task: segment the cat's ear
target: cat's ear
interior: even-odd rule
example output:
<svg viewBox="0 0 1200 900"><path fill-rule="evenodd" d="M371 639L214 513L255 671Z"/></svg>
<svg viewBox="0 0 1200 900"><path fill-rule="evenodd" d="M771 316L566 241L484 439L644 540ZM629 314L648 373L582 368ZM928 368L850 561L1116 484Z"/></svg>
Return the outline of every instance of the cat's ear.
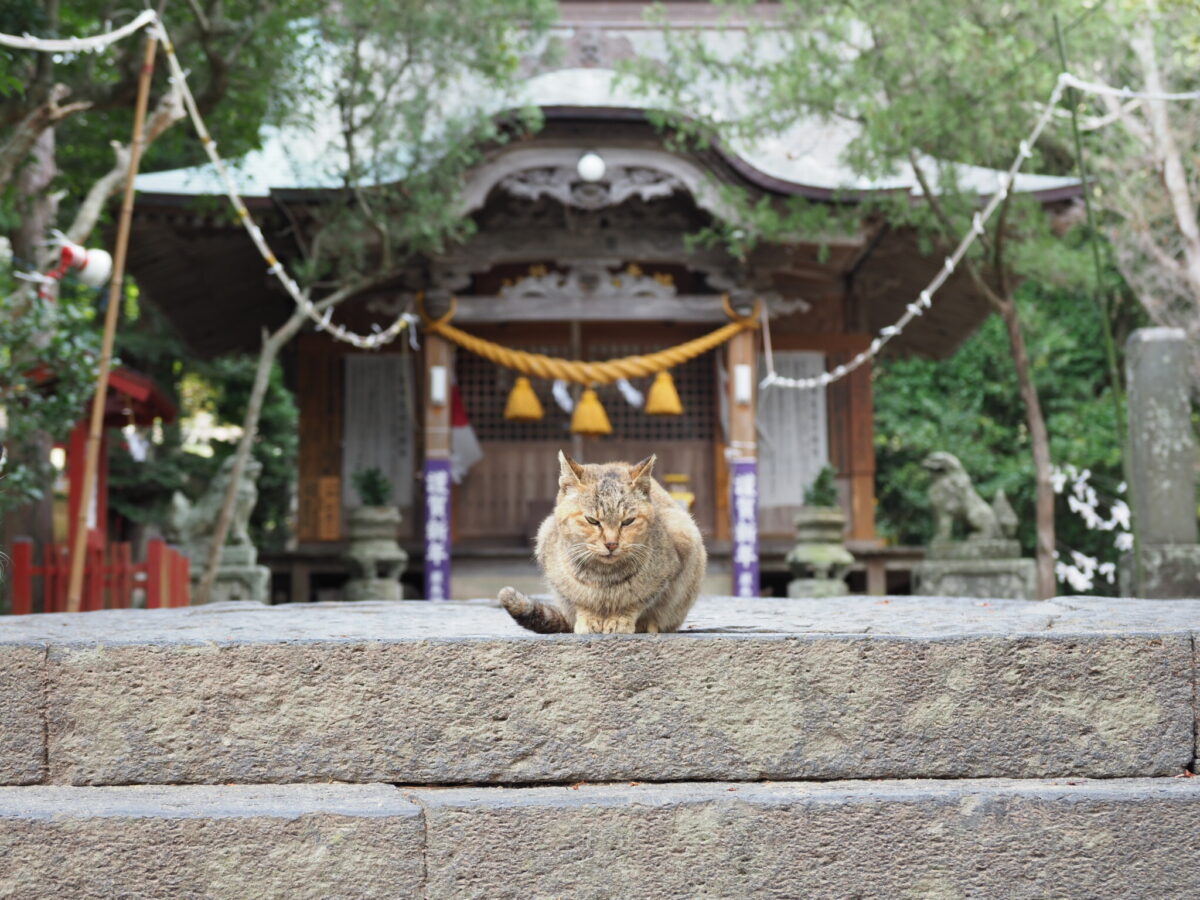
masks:
<svg viewBox="0 0 1200 900"><path fill-rule="evenodd" d="M582 482L584 471L583 466L576 462L569 456L560 450L558 456L560 464L560 474L559 485L562 487Z"/></svg>
<svg viewBox="0 0 1200 900"><path fill-rule="evenodd" d="M656 455L652 455L630 467L630 479L634 486L642 490L648 495L650 490L652 469L656 460Z"/></svg>

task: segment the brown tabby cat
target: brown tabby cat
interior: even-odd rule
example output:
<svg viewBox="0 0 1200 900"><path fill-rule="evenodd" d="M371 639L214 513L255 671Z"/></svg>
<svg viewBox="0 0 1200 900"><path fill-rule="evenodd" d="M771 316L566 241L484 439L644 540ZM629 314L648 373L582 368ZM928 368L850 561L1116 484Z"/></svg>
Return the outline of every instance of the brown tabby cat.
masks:
<svg viewBox="0 0 1200 900"><path fill-rule="evenodd" d="M535 555L559 601L552 604L527 597L509 586L501 591L498 599L521 626L540 633L620 633L677 631L696 599L706 567L706 552L696 523L651 476L655 455L635 464L580 465L560 451L560 476L556 507L539 528Z"/></svg>

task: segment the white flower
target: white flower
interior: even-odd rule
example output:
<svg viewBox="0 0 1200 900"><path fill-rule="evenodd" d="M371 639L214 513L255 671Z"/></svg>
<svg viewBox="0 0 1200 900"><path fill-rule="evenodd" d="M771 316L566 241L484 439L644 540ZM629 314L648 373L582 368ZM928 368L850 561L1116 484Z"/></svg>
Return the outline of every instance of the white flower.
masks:
<svg viewBox="0 0 1200 900"><path fill-rule="evenodd" d="M1053 490L1055 494L1061 494L1065 486L1067 476L1064 470L1057 466L1053 466L1051 473L1051 482Z"/></svg>
<svg viewBox="0 0 1200 900"><path fill-rule="evenodd" d="M1124 531L1129 531L1131 527L1130 507L1122 500L1116 500L1113 504L1111 509L1112 515L1112 523Z"/></svg>

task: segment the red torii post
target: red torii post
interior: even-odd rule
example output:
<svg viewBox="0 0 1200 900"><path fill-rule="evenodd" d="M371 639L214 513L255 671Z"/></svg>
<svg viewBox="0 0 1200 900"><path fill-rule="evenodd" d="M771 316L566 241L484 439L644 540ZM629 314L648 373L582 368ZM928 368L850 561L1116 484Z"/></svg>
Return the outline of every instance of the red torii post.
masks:
<svg viewBox="0 0 1200 900"><path fill-rule="evenodd" d="M84 417L72 430L67 444L68 500L68 546L72 546L80 519L88 523L84 538L85 548L103 548L107 542L107 516L108 500L107 429L132 424L146 427L161 419L167 425L178 418L178 409L150 378L131 369L119 367L110 372L105 404L99 457L86 519L80 516L80 507L83 502L84 469L89 428L89 421Z"/></svg>

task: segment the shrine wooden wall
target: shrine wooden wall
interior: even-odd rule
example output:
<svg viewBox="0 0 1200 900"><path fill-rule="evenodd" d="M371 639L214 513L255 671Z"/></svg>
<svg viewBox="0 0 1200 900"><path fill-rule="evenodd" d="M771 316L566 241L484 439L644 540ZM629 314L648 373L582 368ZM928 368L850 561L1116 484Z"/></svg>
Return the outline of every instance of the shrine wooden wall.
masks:
<svg viewBox="0 0 1200 900"><path fill-rule="evenodd" d="M383 469L393 483L393 497L403 516L401 535L416 533L412 508L415 452L409 434L404 466L388 466L380 461L388 457L387 447L363 454L362 447L346 448L347 428L346 357L363 352L319 334L305 334L297 340L297 400L299 408L299 473L297 539L302 543L338 541L344 537L344 509L358 497L347 483L348 475L346 468L361 464L355 460L365 459ZM377 440L396 445L398 422L381 423L378 434L360 426L350 437L352 441ZM408 397L396 396L396 403L407 413ZM382 355L394 358L395 352L383 351Z"/></svg>
<svg viewBox="0 0 1200 900"><path fill-rule="evenodd" d="M308 334L298 337L297 398L299 409L299 484L297 538L300 542L331 541L340 539L342 531L342 509L341 496L343 409L342 347L323 335Z"/></svg>
<svg viewBox="0 0 1200 900"><path fill-rule="evenodd" d="M298 344L297 387L300 421L298 540L303 543L339 541L343 536L344 356L357 351L321 335L302 335ZM563 415L548 417L561 420L557 434L523 440L483 441L486 457L455 492L455 538L525 541L553 499L557 475L556 451L572 446ZM870 367L865 366L827 388L828 447L851 522L849 537L867 541L875 537L873 416ZM611 437L584 441L584 457L633 458L656 452L660 458L657 473L686 472L698 500L697 519L710 537L727 538L727 478L714 403L705 414L713 417L713 428L697 440L630 440L619 427ZM823 353L827 371L847 361L867 345L869 336L850 334L777 334L772 343L779 350L805 350ZM565 348L569 342L566 326L500 328L491 336L516 345L551 344ZM663 347L693 335L684 328L640 328L636 341ZM584 352L612 346L620 333L629 342L627 330L612 326L585 331ZM764 510L763 534L790 536L790 516L779 509ZM486 393L498 411L503 409L506 383L499 374ZM404 510L403 533L420 534L412 506ZM605 396L613 418L626 413L618 396ZM715 365L707 356L700 364Z"/></svg>

